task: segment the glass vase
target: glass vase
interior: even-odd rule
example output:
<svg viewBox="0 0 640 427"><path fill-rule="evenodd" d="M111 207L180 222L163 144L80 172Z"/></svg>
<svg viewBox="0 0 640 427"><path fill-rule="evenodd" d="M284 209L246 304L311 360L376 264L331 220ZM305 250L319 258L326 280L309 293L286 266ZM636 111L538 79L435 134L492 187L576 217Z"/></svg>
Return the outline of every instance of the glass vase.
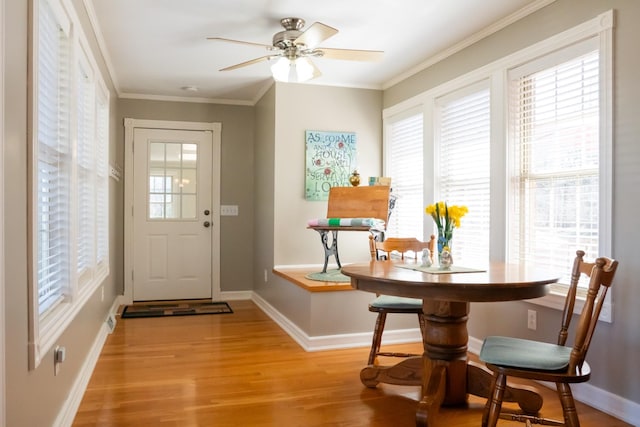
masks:
<svg viewBox="0 0 640 427"><path fill-rule="evenodd" d="M452 235L447 236L445 233L439 233L437 242L438 258L438 262L441 269L446 269L450 268L453 262L451 254Z"/></svg>

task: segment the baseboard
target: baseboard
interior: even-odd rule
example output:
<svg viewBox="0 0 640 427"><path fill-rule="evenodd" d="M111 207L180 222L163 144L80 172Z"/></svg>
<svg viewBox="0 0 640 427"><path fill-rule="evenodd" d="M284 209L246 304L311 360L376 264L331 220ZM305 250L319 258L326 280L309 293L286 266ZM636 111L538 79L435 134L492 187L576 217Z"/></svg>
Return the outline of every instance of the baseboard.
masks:
<svg viewBox="0 0 640 427"><path fill-rule="evenodd" d="M90 379L100 355L107 337L113 329L110 323L115 327L116 313L121 303L120 297L116 297L110 309L107 317L103 323L76 378L67 398L53 424L53 427L68 427L72 426L74 419L83 397Z"/></svg>
<svg viewBox="0 0 640 427"><path fill-rule="evenodd" d="M223 301L240 300L250 300L252 299L253 291L222 291L221 296Z"/></svg>
<svg viewBox="0 0 640 427"><path fill-rule="evenodd" d="M640 426L640 404L631 401L587 383L572 384L571 388L574 399L594 408L635 426ZM468 351L479 356L483 341L476 338L469 337ZM539 384L555 390L555 385L551 383L539 382Z"/></svg>
<svg viewBox="0 0 640 427"><path fill-rule="evenodd" d="M319 336L310 336L272 306L258 294L253 292L252 301L288 334L306 351L311 352L327 350L363 347L370 347L372 338L372 332ZM421 340L419 327L414 329L393 330L385 331L384 336L384 344L396 344L420 342Z"/></svg>

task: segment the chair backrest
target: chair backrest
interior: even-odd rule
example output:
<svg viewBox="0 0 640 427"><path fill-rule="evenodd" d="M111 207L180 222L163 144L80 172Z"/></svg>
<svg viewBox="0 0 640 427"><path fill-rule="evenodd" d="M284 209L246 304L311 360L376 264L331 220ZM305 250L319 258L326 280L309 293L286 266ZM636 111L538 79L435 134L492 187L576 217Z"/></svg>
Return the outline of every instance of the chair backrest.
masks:
<svg viewBox="0 0 640 427"><path fill-rule="evenodd" d="M404 238L390 237L381 242L374 241L373 236L370 236L370 242L371 256L373 260L377 259L378 251L386 252L387 259L390 259L391 253L396 252L404 259L406 254L409 252L413 253L413 258L417 259L419 254L421 254L423 249L430 249L432 259L435 250L436 240L435 236L431 235L429 242L424 242L412 237L410 238Z"/></svg>
<svg viewBox="0 0 640 427"><path fill-rule="evenodd" d="M581 367L585 359L607 292L611 285L618 265L618 261L605 257L598 258L593 262L584 262L584 251L577 250L571 276L570 286L567 295L563 312L561 329L558 338L558 345L565 345L575 303L579 278L583 274L590 278L589 285L585 301L576 330L575 340L571 354L569 366L569 373Z"/></svg>
<svg viewBox="0 0 640 427"><path fill-rule="evenodd" d="M327 208L327 218L374 218L379 219L385 222L385 230L389 215L390 186L359 186L357 187L330 187Z"/></svg>

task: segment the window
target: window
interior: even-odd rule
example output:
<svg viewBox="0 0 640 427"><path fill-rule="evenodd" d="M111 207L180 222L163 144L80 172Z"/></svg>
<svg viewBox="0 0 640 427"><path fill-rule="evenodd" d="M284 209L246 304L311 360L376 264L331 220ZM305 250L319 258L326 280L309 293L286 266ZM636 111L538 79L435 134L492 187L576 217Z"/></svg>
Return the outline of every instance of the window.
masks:
<svg viewBox="0 0 640 427"><path fill-rule="evenodd" d="M96 225L97 245L96 264L102 270L108 270L109 236L109 158L108 160L109 135L108 131L109 125L109 94L105 87L99 83L97 94L96 103L96 182Z"/></svg>
<svg viewBox="0 0 640 427"><path fill-rule="evenodd" d="M77 181L76 189L77 207L76 241L77 259L77 272L80 284L86 283L91 277L91 271L95 258L96 229L94 222L97 213L94 195L97 193L96 189L98 178L94 171L98 170L96 151L95 122L96 105L95 100L95 86L90 68L81 56L77 64L76 87L76 121L77 125L76 142L77 157L75 162Z"/></svg>
<svg viewBox="0 0 640 427"><path fill-rule="evenodd" d="M30 62L34 77L31 106L33 134L30 168L33 177L31 208L32 273L30 283L29 365L34 369L87 300L108 274L108 123L109 119L108 94L79 29L78 20L70 4L63 0L33 0L33 52Z"/></svg>
<svg viewBox="0 0 640 427"><path fill-rule="evenodd" d="M463 260L466 264L480 267L486 265L489 260L490 176L490 93L487 82L460 90L436 100L436 132L437 170L436 180L437 196L433 202L445 201L451 205L466 205L470 211L462 220L464 225L454 231L451 250L454 259Z"/></svg>
<svg viewBox="0 0 640 427"><path fill-rule="evenodd" d="M70 118L69 103L70 93L63 88L69 88L70 25L66 15L55 11L49 2L41 1L39 11L39 54L36 59L38 63L37 82L39 94L37 108L37 145L36 198L37 268L36 272L38 313L42 315L62 301L65 295L69 293L70 274L68 260L70 252L68 237L69 233L69 203L68 192L71 176Z"/></svg>
<svg viewBox="0 0 640 427"><path fill-rule="evenodd" d="M443 84L384 111L385 127L392 128L397 121L394 117L407 117L419 111L423 121L424 200L412 209L424 215L423 206L441 200L469 206L469 212L462 220L462 227L454 231L453 245L454 259L470 266L481 265L490 260L540 264L561 274L568 274L577 249L585 250L591 259L601 254L611 255L612 121L612 43L613 11L608 11L576 27ZM533 302L562 310L568 279L561 279L548 296ZM385 164L393 181L407 168L391 149L385 151ZM611 303L609 295L604 304L600 319L611 320ZM393 132L386 132L384 144L399 148ZM413 146L409 149L416 154L420 148ZM581 303L576 303L575 311L581 310ZM426 230L434 225L429 221Z"/></svg>
<svg viewBox="0 0 640 427"><path fill-rule="evenodd" d="M415 237L421 240L424 239L423 228L424 207L423 202L423 183L424 179L423 164L423 114L414 112L407 117L393 118L387 128L388 135L386 148L387 160L385 174L391 177L392 195L397 196L387 229L387 236L404 237Z"/></svg>
<svg viewBox="0 0 640 427"><path fill-rule="evenodd" d="M600 119L599 96L599 53L597 40L592 39L522 66L510 72L509 122L511 129L512 162L509 195L512 215L510 219L509 260L516 262L529 262L543 264L568 274L561 283L569 284L569 275L576 248L582 248L591 259L598 257L600 240L599 217L600 196L599 192L600 158L599 125Z"/></svg>

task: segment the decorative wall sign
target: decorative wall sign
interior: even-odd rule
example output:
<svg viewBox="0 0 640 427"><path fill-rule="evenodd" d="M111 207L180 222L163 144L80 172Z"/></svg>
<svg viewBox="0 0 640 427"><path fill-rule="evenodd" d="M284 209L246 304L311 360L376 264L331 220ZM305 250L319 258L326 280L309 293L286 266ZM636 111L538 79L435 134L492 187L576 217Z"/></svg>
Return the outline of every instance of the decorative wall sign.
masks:
<svg viewBox="0 0 640 427"><path fill-rule="evenodd" d="M334 186L350 186L349 177L356 168L356 134L351 132L319 131L305 130L306 154L305 199L310 200L328 200L329 189Z"/></svg>

